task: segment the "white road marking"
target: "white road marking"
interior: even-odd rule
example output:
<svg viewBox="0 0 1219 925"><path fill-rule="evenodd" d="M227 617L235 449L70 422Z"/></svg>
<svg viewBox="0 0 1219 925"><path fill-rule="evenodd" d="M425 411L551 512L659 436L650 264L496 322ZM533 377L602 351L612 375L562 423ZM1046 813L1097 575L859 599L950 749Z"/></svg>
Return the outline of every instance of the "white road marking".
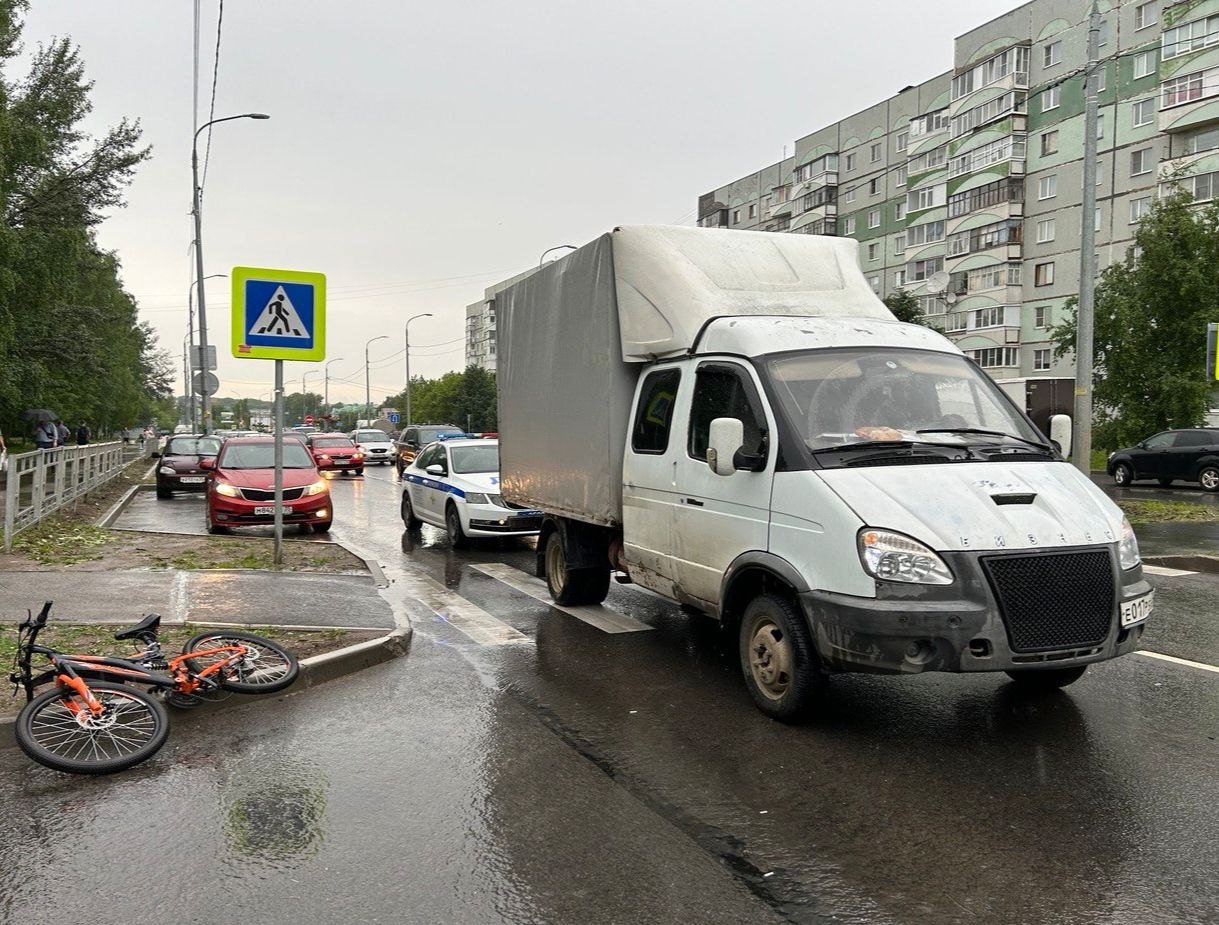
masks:
<svg viewBox="0 0 1219 925"><path fill-rule="evenodd" d="M626 615L606 605L565 606L554 603L543 581L504 563L472 563L471 568L497 580L533 598L572 616L606 633L618 633L648 631L654 627Z"/></svg>
<svg viewBox="0 0 1219 925"><path fill-rule="evenodd" d="M530 638L513 627L497 619L438 582L411 569L407 569L399 580L399 584L406 593L422 603L443 620L477 643L487 645L498 645L533 642Z"/></svg>
<svg viewBox="0 0 1219 925"><path fill-rule="evenodd" d="M1164 577L1182 577L1196 574L1197 572L1160 566L1144 564L1143 569L1143 573Z"/></svg>
<svg viewBox="0 0 1219 925"><path fill-rule="evenodd" d="M1136 650L1135 654L1205 671L1219 674L1219 666L1216 666L1180 658L1173 656L1145 650Z"/></svg>

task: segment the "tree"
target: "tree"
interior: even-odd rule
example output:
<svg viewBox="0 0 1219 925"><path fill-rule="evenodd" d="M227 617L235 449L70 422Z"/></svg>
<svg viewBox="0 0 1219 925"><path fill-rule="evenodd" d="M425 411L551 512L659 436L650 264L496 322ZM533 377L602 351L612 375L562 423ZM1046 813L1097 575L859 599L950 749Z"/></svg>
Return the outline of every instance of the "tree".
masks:
<svg viewBox="0 0 1219 925"><path fill-rule="evenodd" d="M450 423L475 432L491 432L497 429L497 398L495 374L471 364L465 371L447 373L435 380L412 376L411 385L412 418L414 422ZM386 397L385 403L405 410L405 392Z"/></svg>
<svg viewBox="0 0 1219 925"><path fill-rule="evenodd" d="M11 433L27 428L20 412L29 407L49 407L69 421L86 420L98 434L158 418L171 394L172 368L148 326L139 323L135 301L122 288L118 258L99 247L93 232L107 210L123 206L122 195L136 168L150 152L139 144L139 123L124 120L94 140L81 127L92 110L91 89L77 50L67 38L36 48L25 76L14 80L7 71L19 54L24 0L0 0L0 427Z"/></svg>
<svg viewBox="0 0 1219 925"><path fill-rule="evenodd" d="M1219 204L1196 209L1187 193L1179 190L1156 202L1137 228L1135 243L1122 262L1107 267L1100 276L1095 294L1094 385L1097 445L1112 450L1142 440L1160 430L1201 425L1205 419L1211 385L1204 374L1207 323L1219 322ZM1059 357L1074 352L1076 344L1076 313L1074 300L1068 302L1068 316L1050 331Z"/></svg>
<svg viewBox="0 0 1219 925"><path fill-rule="evenodd" d="M883 299L884 303L896 317L898 321L917 324L926 324L926 320L918 299L906 289L899 289Z"/></svg>

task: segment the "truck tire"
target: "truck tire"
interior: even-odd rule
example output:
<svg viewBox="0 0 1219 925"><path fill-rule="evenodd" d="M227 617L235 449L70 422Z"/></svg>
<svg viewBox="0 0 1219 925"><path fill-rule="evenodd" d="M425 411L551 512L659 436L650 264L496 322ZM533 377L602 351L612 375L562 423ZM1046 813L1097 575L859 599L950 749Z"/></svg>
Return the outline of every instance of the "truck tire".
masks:
<svg viewBox="0 0 1219 925"><path fill-rule="evenodd" d="M608 564L603 568L594 567L575 569L568 569L564 535L559 529L549 533L545 551L546 581L551 595L555 603L566 606L593 605L602 603L608 594L610 579L610 571Z"/></svg>
<svg viewBox="0 0 1219 925"><path fill-rule="evenodd" d="M770 593L763 593L754 598L746 608L740 623L739 654L747 688L759 709L771 718L784 722L792 722L806 714L825 689L825 677L807 624L795 603L788 598Z"/></svg>

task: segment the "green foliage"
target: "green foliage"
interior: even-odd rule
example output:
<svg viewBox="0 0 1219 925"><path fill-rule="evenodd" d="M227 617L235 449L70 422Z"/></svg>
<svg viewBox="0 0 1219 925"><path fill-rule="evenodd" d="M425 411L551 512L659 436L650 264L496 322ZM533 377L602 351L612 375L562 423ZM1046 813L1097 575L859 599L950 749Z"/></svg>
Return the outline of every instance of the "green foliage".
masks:
<svg viewBox="0 0 1219 925"><path fill-rule="evenodd" d="M49 407L73 426L84 419L97 435L156 419L170 424L177 417L165 405L174 369L167 355L157 349L151 328L139 322L135 302L122 288L118 258L99 247L93 232L107 210L123 206L122 195L138 164L148 156L148 149L139 146L140 126L124 120L98 138L89 137L81 127L92 111L89 83L76 47L67 39L56 39L33 51L26 76L15 80L8 72L20 49L22 0L0 0L0 429L15 435L30 430L21 412L28 407Z"/></svg>
<svg viewBox="0 0 1219 925"><path fill-rule="evenodd" d="M1133 444L1163 429L1197 426L1204 423L1211 385L1204 376L1206 323L1219 322L1219 206L1194 209L1187 194L1178 192L1156 202L1140 224L1134 240L1142 255L1132 250L1124 261L1105 268L1096 286L1094 352L1095 433L1097 445L1110 450ZM1075 301L1068 301L1066 318L1049 333L1058 343L1057 354L1074 353L1076 341Z"/></svg>
<svg viewBox="0 0 1219 925"><path fill-rule="evenodd" d="M412 421L417 422L450 423L473 432L492 432L498 430L496 381L494 373L472 365L460 372L451 372L433 380L412 376L411 385ZM406 404L404 391L386 398L384 404L399 408L405 413Z"/></svg>
<svg viewBox="0 0 1219 925"><path fill-rule="evenodd" d="M884 303L896 317L898 321L917 324L927 324L918 300L910 291L899 289L883 299Z"/></svg>
<svg viewBox="0 0 1219 925"><path fill-rule="evenodd" d="M30 558L42 564L73 564L102 558L99 549L112 541L114 534L107 530L60 515L54 515L13 537L12 546L13 552Z"/></svg>

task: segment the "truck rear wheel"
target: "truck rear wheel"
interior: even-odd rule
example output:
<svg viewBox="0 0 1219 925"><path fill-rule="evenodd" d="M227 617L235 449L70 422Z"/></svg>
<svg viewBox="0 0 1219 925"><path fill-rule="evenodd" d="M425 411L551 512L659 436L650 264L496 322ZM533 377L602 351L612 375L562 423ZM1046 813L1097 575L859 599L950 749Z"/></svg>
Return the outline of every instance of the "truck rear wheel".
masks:
<svg viewBox="0 0 1219 925"><path fill-rule="evenodd" d="M791 600L775 594L763 593L754 598L747 607L740 623L739 655L747 687L759 709L772 718L786 722L794 721L807 712L824 689L825 679L808 627L798 608Z"/></svg>
<svg viewBox="0 0 1219 925"><path fill-rule="evenodd" d="M569 569L564 545L565 539L562 531L556 530L549 534L545 551L546 581L551 595L555 603L566 606L601 604L608 594L610 575L608 564L603 568L595 567Z"/></svg>

